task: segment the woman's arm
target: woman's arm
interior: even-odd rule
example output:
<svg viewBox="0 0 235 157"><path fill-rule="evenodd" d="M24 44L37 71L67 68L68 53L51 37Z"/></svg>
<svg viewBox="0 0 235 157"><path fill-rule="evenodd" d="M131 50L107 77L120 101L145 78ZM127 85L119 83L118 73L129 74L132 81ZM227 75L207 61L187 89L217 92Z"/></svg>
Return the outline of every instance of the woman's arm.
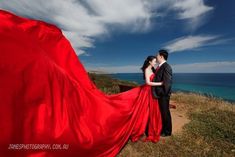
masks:
<svg viewBox="0 0 235 157"><path fill-rule="evenodd" d="M145 72L145 81L147 85L154 86L159 86L163 85L163 82L152 82L150 81L150 77L151 73L150 72L149 73L147 69Z"/></svg>

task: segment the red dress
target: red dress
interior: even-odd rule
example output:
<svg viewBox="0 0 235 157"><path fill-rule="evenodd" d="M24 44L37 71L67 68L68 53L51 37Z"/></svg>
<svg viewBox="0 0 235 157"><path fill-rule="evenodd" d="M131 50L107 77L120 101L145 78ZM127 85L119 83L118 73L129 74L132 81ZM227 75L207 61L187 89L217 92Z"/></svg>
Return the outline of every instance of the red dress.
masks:
<svg viewBox="0 0 235 157"><path fill-rule="evenodd" d="M138 96L140 99L144 99L142 103L143 106L144 104L144 107L141 112L143 112L139 115L144 117L138 117L142 119L135 124L135 128L131 136L131 139L133 142L138 140L143 134L146 128L147 130L147 137L145 140L149 141L156 142L160 139L160 135L162 126L161 115L158 103L158 101L152 97L151 88L152 87L148 85L144 85L138 88L141 88L141 90ZM152 81L154 77L154 75L153 73L150 77L151 82ZM132 91L127 91L130 92Z"/></svg>
<svg viewBox="0 0 235 157"><path fill-rule="evenodd" d="M31 20L19 17L8 12L0 10L0 108L0 156L35 157L78 157L112 157L117 155L127 142L130 137L134 142L142 135L147 127L149 128L149 136L156 141L158 140L161 128L161 118L157 100L152 98L150 86L144 85L135 88L125 92L113 95L106 95L97 88L89 78L87 73L67 39L63 35L60 29L53 25L41 21Z"/></svg>

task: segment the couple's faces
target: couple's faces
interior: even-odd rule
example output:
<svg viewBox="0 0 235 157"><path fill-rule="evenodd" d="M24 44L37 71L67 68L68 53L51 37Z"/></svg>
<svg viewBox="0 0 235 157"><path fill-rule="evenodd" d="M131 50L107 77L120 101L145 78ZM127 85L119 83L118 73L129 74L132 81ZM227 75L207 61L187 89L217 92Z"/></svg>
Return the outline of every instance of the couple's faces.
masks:
<svg viewBox="0 0 235 157"><path fill-rule="evenodd" d="M157 63L157 59L155 57L153 60L149 62L151 66L155 66Z"/></svg>
<svg viewBox="0 0 235 157"><path fill-rule="evenodd" d="M156 57L158 62L160 62L162 60L162 56L159 54L158 53Z"/></svg>

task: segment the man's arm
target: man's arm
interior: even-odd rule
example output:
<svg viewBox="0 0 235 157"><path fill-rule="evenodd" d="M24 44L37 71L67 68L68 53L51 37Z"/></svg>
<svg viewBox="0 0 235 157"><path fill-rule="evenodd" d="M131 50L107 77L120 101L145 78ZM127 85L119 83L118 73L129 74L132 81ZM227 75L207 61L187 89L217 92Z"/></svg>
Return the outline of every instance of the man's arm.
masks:
<svg viewBox="0 0 235 157"><path fill-rule="evenodd" d="M167 95L168 95L169 92L171 88L172 80L172 69L168 64L165 68L164 72L163 73L163 82L164 94Z"/></svg>

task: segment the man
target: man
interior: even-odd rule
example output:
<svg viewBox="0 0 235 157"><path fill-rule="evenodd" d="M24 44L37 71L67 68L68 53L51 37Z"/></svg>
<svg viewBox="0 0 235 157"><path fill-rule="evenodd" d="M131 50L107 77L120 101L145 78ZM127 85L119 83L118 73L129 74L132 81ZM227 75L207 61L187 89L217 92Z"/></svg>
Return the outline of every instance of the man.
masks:
<svg viewBox="0 0 235 157"><path fill-rule="evenodd" d="M153 80L155 82L163 82L163 86L152 86L152 93L154 98L158 99L159 105L161 111L162 123L162 127L161 136L170 136L172 133L172 126L171 115L169 107L169 103L170 99L172 82L172 69L170 65L166 62L168 58L168 52L165 50L159 50L159 51L156 57L159 64L157 68L156 69L155 76Z"/></svg>

